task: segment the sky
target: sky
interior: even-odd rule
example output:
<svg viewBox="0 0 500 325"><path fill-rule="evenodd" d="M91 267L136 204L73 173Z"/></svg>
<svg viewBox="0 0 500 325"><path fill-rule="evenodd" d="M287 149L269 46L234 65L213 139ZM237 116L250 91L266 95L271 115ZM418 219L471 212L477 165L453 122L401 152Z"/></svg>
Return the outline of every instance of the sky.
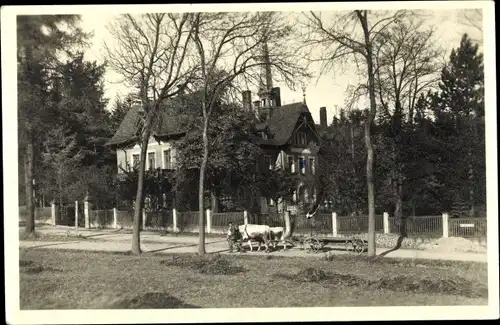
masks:
<svg viewBox="0 0 500 325"><path fill-rule="evenodd" d="M352 70L348 71L327 73L313 79L306 85L305 96L307 104L315 121L319 124L319 107L327 107L328 122L339 112L336 108L345 107L346 89L349 85L356 85L360 83L356 72ZM436 36L440 45L447 49L446 58L453 47L458 47L462 34L467 32L472 38L482 39L482 35L476 30L458 23L458 10L432 10L428 23L437 27ZM90 60L95 60L101 63L107 57L103 44L106 43L112 47L113 41L106 27L118 16L111 14L97 11L90 14L82 15L81 27L88 32L92 32L91 46L85 53L85 59ZM110 108L116 97L122 95L126 95L130 90L121 80L121 76L114 71L108 68L105 75L105 96L110 99L108 106ZM281 88L282 105L303 100L303 90L299 87L296 91L292 91L286 85L274 83ZM318 65L312 67L312 72L316 74L320 71ZM328 11L323 14L328 16Z"/></svg>

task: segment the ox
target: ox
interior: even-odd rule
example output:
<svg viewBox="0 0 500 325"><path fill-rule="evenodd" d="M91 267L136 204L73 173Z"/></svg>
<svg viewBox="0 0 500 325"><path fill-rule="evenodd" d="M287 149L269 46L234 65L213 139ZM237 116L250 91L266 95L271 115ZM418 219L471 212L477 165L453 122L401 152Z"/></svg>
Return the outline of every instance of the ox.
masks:
<svg viewBox="0 0 500 325"><path fill-rule="evenodd" d="M287 233L285 233L285 228L283 227L270 227L270 239L273 246L273 248L275 248L277 243L280 242L283 244L284 250L288 249L287 248L286 243L286 237Z"/></svg>
<svg viewBox="0 0 500 325"><path fill-rule="evenodd" d="M238 227L240 232L242 235L242 239L243 241L247 240L250 247L250 251L253 251L253 249L251 241L254 240L259 243L258 250L259 252L261 248L261 243L264 243L265 247L265 252L269 252L269 246L271 234L270 227L266 225L247 224L245 225L241 225Z"/></svg>

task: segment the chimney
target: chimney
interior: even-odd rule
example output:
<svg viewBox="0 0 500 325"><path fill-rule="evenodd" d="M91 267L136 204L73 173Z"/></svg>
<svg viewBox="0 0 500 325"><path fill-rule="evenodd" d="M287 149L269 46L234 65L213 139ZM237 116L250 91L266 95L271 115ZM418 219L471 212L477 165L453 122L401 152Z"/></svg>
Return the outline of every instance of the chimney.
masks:
<svg viewBox="0 0 500 325"><path fill-rule="evenodd" d="M242 94L243 108L246 110L251 111L252 107L251 96L251 91L247 90L245 91L243 91Z"/></svg>
<svg viewBox="0 0 500 325"><path fill-rule="evenodd" d="M177 85L177 87L178 95L182 95L185 94L185 86L183 85Z"/></svg>
<svg viewBox="0 0 500 325"><path fill-rule="evenodd" d="M260 111L260 105L261 107L260 103L261 104L260 100L257 100L253 102L253 104L254 108L258 111Z"/></svg>
<svg viewBox="0 0 500 325"><path fill-rule="evenodd" d="M326 107L320 107L320 126L323 127L327 127L327 116Z"/></svg>
<svg viewBox="0 0 500 325"><path fill-rule="evenodd" d="M275 106L280 108L281 104L280 87L274 87L272 90L273 94L274 102L275 100Z"/></svg>

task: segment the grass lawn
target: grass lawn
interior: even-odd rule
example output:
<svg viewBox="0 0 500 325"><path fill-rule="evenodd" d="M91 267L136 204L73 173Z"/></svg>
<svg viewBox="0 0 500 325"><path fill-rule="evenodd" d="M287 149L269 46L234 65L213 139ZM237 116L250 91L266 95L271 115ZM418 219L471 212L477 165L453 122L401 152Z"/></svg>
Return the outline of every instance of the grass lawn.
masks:
<svg viewBox="0 0 500 325"><path fill-rule="evenodd" d="M20 249L20 309L75 309L96 308L100 309L151 308L309 307L357 306L472 305L487 305L487 264L466 262L401 260L385 258L371 259L362 256L336 255L331 260L293 257L235 255L211 256L203 258L188 254L176 255L145 254L139 257L127 254L30 249Z"/></svg>

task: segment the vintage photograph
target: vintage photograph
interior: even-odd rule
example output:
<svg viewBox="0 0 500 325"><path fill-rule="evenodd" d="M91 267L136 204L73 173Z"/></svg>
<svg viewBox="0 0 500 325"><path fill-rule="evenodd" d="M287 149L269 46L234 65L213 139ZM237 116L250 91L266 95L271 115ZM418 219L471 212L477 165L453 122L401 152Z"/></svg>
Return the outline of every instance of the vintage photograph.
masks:
<svg viewBox="0 0 500 325"><path fill-rule="evenodd" d="M18 158L3 170L17 183L4 180L5 199L10 205L4 213L5 228L13 242L15 278L5 280L18 288L7 295L12 313L54 310L54 325L59 311L120 310L149 310L224 309L237 314L232 321L244 321L235 311L248 308L354 307L471 307L498 308L498 286L491 294L492 268L499 263L487 258L499 250L497 228L496 174L489 174L496 165L496 98L487 99L487 89L495 95L494 66L486 66L488 50L494 50L494 25L486 25L486 14L492 23L493 2L457 2L428 5L360 5L310 4L215 5L100 6L28 7L2 11L2 66L14 71L3 83L2 93L9 93L9 117L5 100L2 123L13 131L3 138ZM6 17L15 25L6 32Z"/></svg>

